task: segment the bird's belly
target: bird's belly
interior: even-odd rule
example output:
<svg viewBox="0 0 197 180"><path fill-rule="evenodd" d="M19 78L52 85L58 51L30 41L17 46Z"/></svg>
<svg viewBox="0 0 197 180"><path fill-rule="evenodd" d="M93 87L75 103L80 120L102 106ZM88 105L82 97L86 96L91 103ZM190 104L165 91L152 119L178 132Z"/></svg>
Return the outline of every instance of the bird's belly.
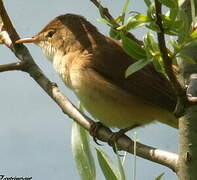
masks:
<svg viewBox="0 0 197 180"><path fill-rule="evenodd" d="M121 99L118 97L114 98L116 99L110 97L106 97L106 94L102 94L101 92L97 93L96 91L92 92L87 93L89 94L79 92L77 95L85 108L95 119L100 121L106 125L106 126L113 127L123 128L137 125L141 125L146 124L154 120L155 120L154 115L154 114L150 112L149 111L147 115L143 114L145 113L142 106L137 105L131 102L126 102Z"/></svg>
<svg viewBox="0 0 197 180"><path fill-rule="evenodd" d="M133 126L138 125L144 125L156 120L161 121L170 121L168 122L174 121L174 116L166 110L156 106L148 104L148 103L143 101L137 97L129 94L123 90L118 87L114 85L97 77L83 75L82 77L77 74L78 77L71 78L72 88L79 99L88 112L92 115L95 119L100 121L107 126L112 127L124 128Z"/></svg>

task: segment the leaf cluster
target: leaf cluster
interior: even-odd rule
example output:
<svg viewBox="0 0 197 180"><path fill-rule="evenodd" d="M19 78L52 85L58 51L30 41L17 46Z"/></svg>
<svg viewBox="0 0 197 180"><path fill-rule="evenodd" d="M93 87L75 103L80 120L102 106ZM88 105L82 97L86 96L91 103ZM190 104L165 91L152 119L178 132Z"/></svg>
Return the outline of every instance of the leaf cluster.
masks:
<svg viewBox="0 0 197 180"><path fill-rule="evenodd" d="M115 19L116 24L113 23L101 14L102 18L100 20L110 26L110 33L109 33L111 37L122 41L123 48L127 54L136 59L136 62L132 64L128 68L125 73L125 77L127 77L139 70L151 62L154 64L156 70L166 75L164 67L163 59L160 51L158 43L155 37L155 34L161 32L159 27L156 22L157 21L155 8L155 4L150 0L144 0L145 5L146 3L147 8L146 15L139 12L128 11L129 4L130 0L126 0L126 1L120 16ZM164 7L166 13L161 15L162 22L164 34L165 34L167 39L166 43L168 46L168 54L174 66L177 66L179 58L184 58L182 59L187 60L193 64L195 62L189 57L181 54L181 51L192 42L197 39L197 30L189 25L187 17L185 13L181 8L179 3L175 0L159 0ZM143 45L138 44L136 41L131 39L127 36L129 32L133 30L141 27L146 28L147 32L143 38ZM126 21L126 15L129 16ZM116 25L119 24L119 26Z"/></svg>

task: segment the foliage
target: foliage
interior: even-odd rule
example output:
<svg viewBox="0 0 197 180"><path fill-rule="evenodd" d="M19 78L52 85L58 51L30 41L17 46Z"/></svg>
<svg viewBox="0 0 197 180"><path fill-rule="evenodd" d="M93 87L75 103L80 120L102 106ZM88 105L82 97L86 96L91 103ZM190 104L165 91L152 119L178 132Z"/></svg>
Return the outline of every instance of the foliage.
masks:
<svg viewBox="0 0 197 180"><path fill-rule="evenodd" d="M72 133L72 150L79 172L81 179L86 180L95 180L96 178L96 170L93 156L90 149L89 142L89 138L88 134L85 129L75 122L73 122Z"/></svg>
<svg viewBox="0 0 197 180"><path fill-rule="evenodd" d="M166 75L163 63L163 59L161 53L159 49L158 43L155 39L155 33L160 32L160 29L156 23L155 6L153 2L149 0L144 0L147 7L147 11L145 15L139 12L133 12L129 13L128 12L129 16L126 21L125 19L128 9L128 1L126 1L125 5L122 12L120 16L115 19L117 23L122 25L118 26L110 21L103 15L101 21L105 23L111 27L110 36L117 39L122 41L125 52L135 59L137 60L137 62L129 66L126 72L125 76L127 77L133 73L139 70L151 62L153 62L156 70ZM193 41L197 39L197 30L189 25L187 17L184 11L180 8L180 4L178 4L178 1L170 0L158 0L164 5L167 12L166 14L162 14L162 20L164 32L168 37L169 41L165 41L168 46L168 50L169 56L172 60L173 65L177 65L177 62L181 56L182 59L181 51ZM149 31L144 36L143 41L143 45L140 45L135 41L127 37L128 32L141 27L145 28ZM184 55L184 59L189 61L193 63L192 59Z"/></svg>

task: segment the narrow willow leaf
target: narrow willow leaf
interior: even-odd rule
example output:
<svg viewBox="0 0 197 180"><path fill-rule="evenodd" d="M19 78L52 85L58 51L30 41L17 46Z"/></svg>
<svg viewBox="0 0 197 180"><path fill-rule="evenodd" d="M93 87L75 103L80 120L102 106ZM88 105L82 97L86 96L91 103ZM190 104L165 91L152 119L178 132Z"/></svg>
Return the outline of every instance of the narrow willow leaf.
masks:
<svg viewBox="0 0 197 180"><path fill-rule="evenodd" d="M136 42L125 36L122 36L122 40L123 48L127 54L134 58L138 60L139 59L145 59L146 57L146 51L138 44Z"/></svg>
<svg viewBox="0 0 197 180"><path fill-rule="evenodd" d="M116 149L116 155L118 163L118 168L121 176L121 180L126 180L126 178L123 165L119 154L118 153L117 147L115 147ZM116 145L115 144L115 146L116 146Z"/></svg>
<svg viewBox="0 0 197 180"><path fill-rule="evenodd" d="M126 0L126 1L123 8L122 13L124 15L125 15L128 9L128 5L129 7L130 0Z"/></svg>
<svg viewBox="0 0 197 180"><path fill-rule="evenodd" d="M121 38L120 32L112 28L111 27L109 33L110 37L111 37L115 39L120 40Z"/></svg>
<svg viewBox="0 0 197 180"><path fill-rule="evenodd" d="M182 20L179 20L173 21L170 19L164 19L163 21L164 25L163 23L164 27L165 28L169 28L171 30L175 31L179 31L181 27L183 24Z"/></svg>
<svg viewBox="0 0 197 180"><path fill-rule="evenodd" d="M160 2L161 3L166 6L170 8L174 8L178 7L178 1L176 0L159 0Z"/></svg>
<svg viewBox="0 0 197 180"><path fill-rule="evenodd" d="M159 47L157 42L156 42L152 33L148 32L145 36L144 38L144 42L146 47L147 48L153 52L154 52L155 55L157 50L157 53L159 51Z"/></svg>
<svg viewBox="0 0 197 180"><path fill-rule="evenodd" d="M193 25L196 25L196 14L195 11L196 13L195 9L195 5L194 0L190 0L191 11L192 21Z"/></svg>
<svg viewBox="0 0 197 180"><path fill-rule="evenodd" d="M123 30L127 32L131 30L132 29L138 28L142 26L148 22L152 21L151 20L149 17L143 14L137 14L137 15L129 17L126 23L123 25L117 28L117 30Z"/></svg>
<svg viewBox="0 0 197 180"><path fill-rule="evenodd" d="M147 12L147 16L151 19L155 19L155 15L156 11L155 13L155 7L154 3L151 3L148 8Z"/></svg>
<svg viewBox="0 0 197 180"><path fill-rule="evenodd" d="M80 176L82 180L95 180L96 178L96 174L95 165L92 153L91 154L89 143L88 135L85 129L75 122L73 122L72 131L71 142L72 140L72 150L74 158L76 162L77 167L79 171Z"/></svg>
<svg viewBox="0 0 197 180"><path fill-rule="evenodd" d="M157 71L161 73L165 76L166 76L165 70L164 67L163 61L161 56L157 57L153 57L152 61L154 66L156 70Z"/></svg>
<svg viewBox="0 0 197 180"><path fill-rule="evenodd" d="M160 32L161 32L159 27L155 22L151 22L148 26L147 24L146 27L154 31L159 33Z"/></svg>
<svg viewBox="0 0 197 180"><path fill-rule="evenodd" d="M136 14L134 18L138 21L143 22L148 22L152 20L146 15L142 14L137 14L137 16Z"/></svg>
<svg viewBox="0 0 197 180"><path fill-rule="evenodd" d="M111 22L104 18L99 18L98 21L102 22L108 25L108 26L113 27L113 24Z"/></svg>
<svg viewBox="0 0 197 180"><path fill-rule="evenodd" d="M155 178L155 180L161 180L165 173L162 173L162 174Z"/></svg>
<svg viewBox="0 0 197 180"><path fill-rule="evenodd" d="M126 78L132 74L146 66L150 61L149 61L145 59L140 59L142 60L139 60L134 63L128 67L125 73L125 76Z"/></svg>
<svg viewBox="0 0 197 180"><path fill-rule="evenodd" d="M180 47L180 44L178 43L176 42L178 41L172 40L168 42L170 43L169 44L173 47L173 51L179 51Z"/></svg>
<svg viewBox="0 0 197 180"><path fill-rule="evenodd" d="M170 15L169 16L172 21L174 21L176 18L178 14L178 10L180 9L177 8L171 8L170 11Z"/></svg>
<svg viewBox="0 0 197 180"><path fill-rule="evenodd" d="M179 31L179 43L182 43L188 38L190 30L190 26L189 21L187 15L183 10L179 10L178 14L178 18L183 21L181 22L183 23Z"/></svg>
<svg viewBox="0 0 197 180"><path fill-rule="evenodd" d="M197 37L197 30L195 30L190 34L192 35L190 35L192 39L196 39Z"/></svg>
<svg viewBox="0 0 197 180"><path fill-rule="evenodd" d="M149 7L151 7L149 6L153 3L149 0L144 0L144 1L148 8Z"/></svg>
<svg viewBox="0 0 197 180"><path fill-rule="evenodd" d="M186 55L182 55L182 54L176 57L178 57L182 58L182 59L187 61L188 62L192 64L196 64L196 62L190 57Z"/></svg>
<svg viewBox="0 0 197 180"><path fill-rule="evenodd" d="M134 20L133 20L131 21L130 21L127 23L117 28L117 30L123 30L127 32L131 30L132 29L138 28L144 25L146 23L138 21Z"/></svg>
<svg viewBox="0 0 197 180"><path fill-rule="evenodd" d="M96 148L97 156L99 163L100 166L104 175L107 180L121 180L120 177L121 177L120 174L119 170L112 161L109 157L101 148L97 147Z"/></svg>
<svg viewBox="0 0 197 180"><path fill-rule="evenodd" d="M124 21L124 17L125 16L121 15L119 16L115 19L116 23L118 23L119 25L119 23Z"/></svg>

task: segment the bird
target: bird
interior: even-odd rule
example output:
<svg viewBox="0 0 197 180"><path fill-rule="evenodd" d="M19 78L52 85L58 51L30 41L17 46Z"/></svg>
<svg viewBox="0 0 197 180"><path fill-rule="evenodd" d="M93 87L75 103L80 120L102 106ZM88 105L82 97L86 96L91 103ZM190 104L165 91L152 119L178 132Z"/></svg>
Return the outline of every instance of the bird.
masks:
<svg viewBox="0 0 197 180"><path fill-rule="evenodd" d="M34 37L19 39L15 43L33 43L39 46L48 59L52 62L54 68L61 78L67 87L71 89L80 101L83 106L95 120L100 122L108 127L115 127L121 129L140 127L156 122L160 122L168 125L174 128L178 128L178 121L173 112L175 108L177 100L176 94L169 81L164 75L156 71L153 64L150 63L140 70L125 78L125 72L129 66L137 61L126 53L123 49L122 43L112 38L106 36L99 32L97 28L82 16L74 14L66 14L56 17L51 21L38 33Z"/></svg>

